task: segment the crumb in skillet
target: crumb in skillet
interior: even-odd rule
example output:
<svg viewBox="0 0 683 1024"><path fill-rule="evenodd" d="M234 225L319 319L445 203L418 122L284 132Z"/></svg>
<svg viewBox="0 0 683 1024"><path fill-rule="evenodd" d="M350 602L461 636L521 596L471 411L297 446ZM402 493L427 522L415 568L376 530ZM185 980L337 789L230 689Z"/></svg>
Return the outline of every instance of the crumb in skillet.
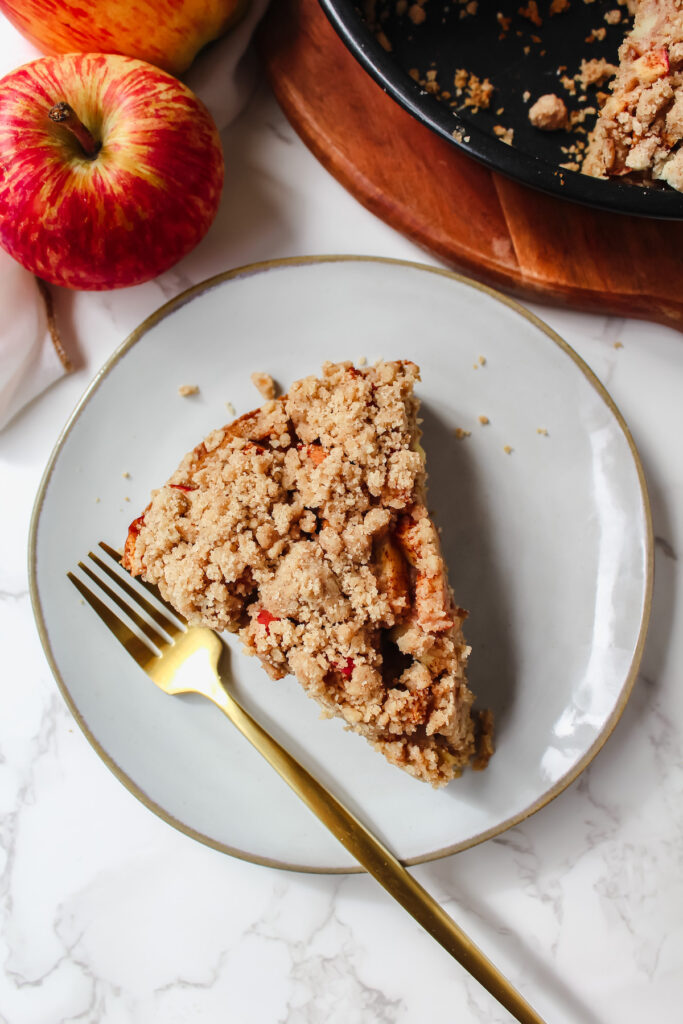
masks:
<svg viewBox="0 0 683 1024"><path fill-rule="evenodd" d="M518 14L532 22L536 26L540 27L543 23L538 10L538 6L536 0L529 0L526 6L518 8Z"/></svg>
<svg viewBox="0 0 683 1024"><path fill-rule="evenodd" d="M455 97L462 97L464 92L464 98L461 103L461 107L477 109L489 109L494 91L493 85L488 78L481 79L476 75L462 68L456 70L454 78Z"/></svg>
<svg viewBox="0 0 683 1024"><path fill-rule="evenodd" d="M528 112L528 118L533 127L545 131L555 131L565 129L567 122L567 109L563 100L554 93L542 95L532 106Z"/></svg>
<svg viewBox="0 0 683 1024"><path fill-rule="evenodd" d="M583 90L592 85L601 85L616 74L617 70L617 66L609 62L604 58L595 58L588 60L582 60L579 72L575 77Z"/></svg>
<svg viewBox="0 0 683 1024"><path fill-rule="evenodd" d="M494 125L493 130L494 134L498 137L500 141L508 145L513 145L514 129L505 127L501 125Z"/></svg>

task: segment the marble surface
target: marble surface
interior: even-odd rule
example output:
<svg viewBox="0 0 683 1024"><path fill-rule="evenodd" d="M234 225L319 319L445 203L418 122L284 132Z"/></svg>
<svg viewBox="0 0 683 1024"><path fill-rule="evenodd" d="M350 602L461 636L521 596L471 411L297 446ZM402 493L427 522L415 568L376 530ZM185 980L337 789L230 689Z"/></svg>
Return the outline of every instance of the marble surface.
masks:
<svg viewBox="0 0 683 1024"><path fill-rule="evenodd" d="M417 1024L437 1017L462 1024L501 1023L512 1019L366 876L300 876L232 860L174 831L135 800L98 759L72 719L56 689L38 639L28 595L26 545L33 498L56 436L85 386L114 347L162 301L212 273L251 261L298 254L349 252L434 261L361 208L316 162L289 126L261 81L245 112L223 135L228 168L225 194L216 223L198 249L159 281L109 294L55 293L58 318L77 370L27 407L0 435L0 631L4 661L0 681L0 1020L9 1024L233 1023L238 1024ZM533 305L534 309L576 348L610 390L634 434L647 474L657 539L654 605L646 651L633 695L612 737L593 763L565 793L527 822L475 849L414 869L416 875L552 1024L639 1024L643 1019L680 1022L683 999L683 688L680 684L683 659L683 458L680 450L683 338L660 326ZM0 70L8 70L34 54L4 23L0 28Z"/></svg>

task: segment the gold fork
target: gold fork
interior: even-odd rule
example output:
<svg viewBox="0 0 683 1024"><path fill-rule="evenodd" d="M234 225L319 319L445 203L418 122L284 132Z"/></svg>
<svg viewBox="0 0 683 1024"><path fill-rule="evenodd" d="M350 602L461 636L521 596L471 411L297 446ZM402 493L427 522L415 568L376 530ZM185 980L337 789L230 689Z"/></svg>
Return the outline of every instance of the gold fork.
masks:
<svg viewBox="0 0 683 1024"><path fill-rule="evenodd" d="M542 1019L510 983L384 845L318 781L262 728L234 699L223 686L217 669L224 644L215 632L205 627L192 627L161 598L157 589L146 583L139 587L113 565L121 562L118 553L104 542L99 542L106 560L90 551L91 566L79 561L79 568L137 627L156 648L156 653L79 577L69 572L69 579L138 664L162 691L169 694L197 693L215 703L309 808L368 872L476 979L522 1024L544 1024ZM169 613L163 612L144 596L144 586ZM144 611L158 629L138 613ZM187 671L191 658L195 663Z"/></svg>

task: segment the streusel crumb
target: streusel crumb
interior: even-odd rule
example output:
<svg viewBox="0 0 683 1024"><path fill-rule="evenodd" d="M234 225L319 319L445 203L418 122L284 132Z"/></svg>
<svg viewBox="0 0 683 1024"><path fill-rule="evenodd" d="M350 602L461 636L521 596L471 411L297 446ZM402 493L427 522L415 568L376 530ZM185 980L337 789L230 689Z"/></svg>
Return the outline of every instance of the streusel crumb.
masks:
<svg viewBox="0 0 683 1024"><path fill-rule="evenodd" d="M459 774L476 753L477 741L465 671L469 651L461 629L466 613L455 605L447 580L437 532L425 506L425 470L413 386L420 376L415 363L383 361L361 371L348 362L324 364L321 377L308 377L293 384L288 394L216 431L185 457L167 484L153 492L149 507L130 527L124 558L125 567L158 585L163 597L192 622L238 633L248 654L256 655L274 680L292 672L327 715L339 715L390 760L418 778L440 786Z"/></svg>
<svg viewBox="0 0 683 1024"><path fill-rule="evenodd" d="M595 128L591 134L582 168L583 172L594 176L646 182L660 181L683 192L683 7L680 0L641 0L637 7L633 28L626 36L619 50L619 67L610 87L611 93L602 107Z"/></svg>
<svg viewBox="0 0 683 1024"><path fill-rule="evenodd" d="M545 94L538 99L528 111L528 117L530 122L535 128L546 131L554 131L563 129L567 122L567 108L563 100L555 94Z"/></svg>
<svg viewBox="0 0 683 1024"><path fill-rule="evenodd" d="M251 374L251 380L254 385L264 400L271 400L277 397L277 387L271 375L265 372L256 371Z"/></svg>
<svg viewBox="0 0 683 1024"><path fill-rule="evenodd" d="M505 127L501 125L494 125L493 130L494 134L504 143L512 146L514 137L514 129Z"/></svg>

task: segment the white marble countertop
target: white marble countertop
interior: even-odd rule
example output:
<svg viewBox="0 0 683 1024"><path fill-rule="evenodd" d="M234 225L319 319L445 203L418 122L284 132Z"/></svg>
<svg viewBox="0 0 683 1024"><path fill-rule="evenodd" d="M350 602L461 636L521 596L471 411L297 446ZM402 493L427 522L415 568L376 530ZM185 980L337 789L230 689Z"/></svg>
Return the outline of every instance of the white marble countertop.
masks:
<svg viewBox="0 0 683 1024"><path fill-rule="evenodd" d="M227 164L226 190L216 223L198 249L159 281L110 294L55 292L58 320L78 368L24 410L0 435L0 632L3 648L0 726L0 1020L13 1024L108 1024L172 1022L256 1024L418 1024L435 1018L467 1024L506 1022L511 1018L368 877L293 874L237 861L177 833L135 800L97 757L69 714L51 676L33 620L27 584L26 547L33 497L56 437L88 381L117 344L166 298L222 269L268 258L315 253L363 253L435 262L356 203L319 165L289 126L263 82L242 115L223 135ZM574 346L607 386L628 422L642 456L652 503L656 541L656 581L651 627L639 678L617 729L591 766L554 802L519 826L477 848L415 869L415 874L552 1024L638 1024L646 1018L672 1024L683 1019L683 685L683 559L683 457L680 452L683 337L660 326L533 305L534 309ZM0 27L0 71L8 70L35 54L4 22Z"/></svg>

